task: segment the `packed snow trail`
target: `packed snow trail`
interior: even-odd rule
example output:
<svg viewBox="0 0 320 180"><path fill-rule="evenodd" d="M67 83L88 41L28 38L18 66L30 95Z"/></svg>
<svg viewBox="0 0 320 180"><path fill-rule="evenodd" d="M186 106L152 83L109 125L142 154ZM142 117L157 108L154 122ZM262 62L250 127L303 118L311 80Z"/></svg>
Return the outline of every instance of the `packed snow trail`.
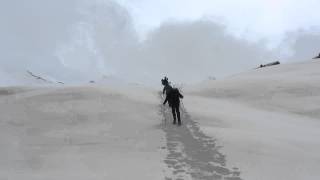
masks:
<svg viewBox="0 0 320 180"><path fill-rule="evenodd" d="M206 180L241 180L239 171L236 167L231 170L226 167L226 160L224 155L218 151L220 147L216 145L215 140L201 132L199 127L196 122L193 121L183 106L181 109L182 126L173 125L171 109L162 105L163 99L160 92L159 96L161 100L160 109L160 113L163 118L161 126L163 131L165 132L167 149L167 156L164 161L168 168L168 172L166 172L166 180L185 180L189 179Z"/></svg>

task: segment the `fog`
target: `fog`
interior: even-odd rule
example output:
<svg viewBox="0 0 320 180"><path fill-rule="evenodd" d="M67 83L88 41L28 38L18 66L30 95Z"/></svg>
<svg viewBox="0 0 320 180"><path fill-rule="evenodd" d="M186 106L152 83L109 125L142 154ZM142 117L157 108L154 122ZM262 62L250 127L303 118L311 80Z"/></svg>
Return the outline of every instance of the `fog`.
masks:
<svg viewBox="0 0 320 180"><path fill-rule="evenodd" d="M292 32L288 34L280 48L267 49L267 41L257 39L253 41L241 36L233 34L228 29L228 24L218 23L212 19L203 17L198 19L180 20L169 19L157 27L146 32L142 40L140 36L141 32L136 27L133 15L123 6L114 1L102 0L74 0L64 1L34 0L24 1L13 0L4 2L0 8L0 85L28 84L26 71L29 70L48 79L70 83L86 83L91 80L110 79L115 78L125 82L130 82L151 85L158 85L160 78L167 74L174 82L185 83L192 83L201 81L211 77L220 78L256 67L260 63L272 61L284 52L288 52L285 56L287 63L292 59L306 59L318 53L316 47L318 40L312 36L320 37L308 31Z"/></svg>
<svg viewBox="0 0 320 180"><path fill-rule="evenodd" d="M18 76L17 74L25 73L26 69L30 69L44 74L53 75L64 68L59 62L59 61L55 55L55 50L59 44L69 37L69 28L74 22L78 21L80 17L75 8L75 1L71 0L66 2L62 1L36 0L25 1L13 0L3 2L0 8L0 40L0 63L2 70L13 76ZM18 77L17 81L21 83ZM61 4L65 4L62 7Z"/></svg>
<svg viewBox="0 0 320 180"><path fill-rule="evenodd" d="M312 29L300 30L293 32L291 32L287 34L284 42L283 42L285 47L287 44L289 48L290 46L289 52L292 56L288 57L288 61L294 62L295 61L307 60L316 56L319 55L320 51L320 33L319 35L320 29L318 28L310 28Z"/></svg>

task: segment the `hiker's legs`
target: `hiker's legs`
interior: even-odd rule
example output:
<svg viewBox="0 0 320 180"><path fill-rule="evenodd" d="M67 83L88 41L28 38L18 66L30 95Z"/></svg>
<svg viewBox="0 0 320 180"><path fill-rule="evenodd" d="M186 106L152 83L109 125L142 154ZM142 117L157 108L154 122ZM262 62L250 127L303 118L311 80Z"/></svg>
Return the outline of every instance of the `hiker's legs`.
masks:
<svg viewBox="0 0 320 180"><path fill-rule="evenodd" d="M176 105L172 105L172 111L174 122L173 120L174 125L176 122L176 118L178 118L178 124L181 124L180 112L179 108L179 104L174 104Z"/></svg>
<svg viewBox="0 0 320 180"><path fill-rule="evenodd" d="M179 107L179 103L176 107L176 110L178 121L179 126L181 123L180 112Z"/></svg>
<svg viewBox="0 0 320 180"><path fill-rule="evenodd" d="M173 119L175 120L173 122L175 125L176 121L176 117L175 106L170 107L172 108Z"/></svg>

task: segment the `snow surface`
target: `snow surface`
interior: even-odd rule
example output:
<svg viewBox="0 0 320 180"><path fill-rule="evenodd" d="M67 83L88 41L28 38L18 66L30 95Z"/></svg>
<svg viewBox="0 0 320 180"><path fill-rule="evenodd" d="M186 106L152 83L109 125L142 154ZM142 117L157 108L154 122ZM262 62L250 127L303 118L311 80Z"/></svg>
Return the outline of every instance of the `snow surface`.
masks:
<svg viewBox="0 0 320 180"><path fill-rule="evenodd" d="M311 180L320 179L320 108L319 104L320 100L320 61L316 60L297 64L291 64L276 66L253 70L249 72L241 74L219 81L210 81L189 89L185 92L187 97L184 102L190 113L196 121L200 123L201 129L208 135L219 139L219 144L223 146L222 151L226 154L228 162L240 169L242 178L249 180L281 180L285 179L296 180L306 179Z"/></svg>
<svg viewBox="0 0 320 180"><path fill-rule="evenodd" d="M152 91L140 90L135 93L133 87L129 93L123 93L118 90L94 87L78 87L56 88L51 87L34 89L22 88L1 88L0 93L0 112L1 116L0 127L0 179L27 179L34 180L53 179L57 180L68 179L86 180L91 179L164 179L162 158L160 146L164 145L163 133L157 126L161 119L156 111L158 103L157 99L153 96ZM137 94L133 99L129 96L133 93ZM139 93L143 94L143 98L139 98Z"/></svg>
<svg viewBox="0 0 320 180"><path fill-rule="evenodd" d="M315 180L320 178L320 110L319 106L320 98L320 61L316 60L302 63L282 65L258 69L221 80L208 81L196 86L185 87L182 92L185 96L181 107L183 125L180 127L173 125L170 109L162 105L163 97L159 91L136 85L121 86L91 85L82 86L6 87L0 88L0 179L50 180L89 179L95 180L106 179L118 180L129 179L164 179L169 180L183 179L268 180L295 180L302 179Z"/></svg>

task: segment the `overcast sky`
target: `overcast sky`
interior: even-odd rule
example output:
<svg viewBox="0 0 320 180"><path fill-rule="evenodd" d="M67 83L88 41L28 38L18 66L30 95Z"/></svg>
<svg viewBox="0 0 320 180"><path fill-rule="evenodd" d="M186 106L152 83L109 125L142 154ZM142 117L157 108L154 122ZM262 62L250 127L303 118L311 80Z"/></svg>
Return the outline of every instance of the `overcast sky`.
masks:
<svg viewBox="0 0 320 180"><path fill-rule="evenodd" d="M0 71L2 84L21 82L20 78L26 70L61 81L70 82L86 82L90 80L108 76L117 78L132 82L156 84L163 75L167 75L176 82L197 82L204 80L210 76L223 77L252 68L261 63L272 61L280 58L283 63L309 59L320 52L320 16L318 9L320 5L320 0L244 0L240 1L230 0L121 0L114 1L108 0L24 0L4 0L0 7Z"/></svg>
<svg viewBox="0 0 320 180"><path fill-rule="evenodd" d="M216 21L226 24L235 33L252 33L260 37L271 38L282 36L289 31L294 31L300 28L309 28L315 26L319 26L320 14L318 13L320 4L320 1L316 0L239 0L160 0L121 0L120 2L132 13L137 27L139 30L147 31L158 26L162 23L171 19L180 20L196 20L205 17L211 18Z"/></svg>

